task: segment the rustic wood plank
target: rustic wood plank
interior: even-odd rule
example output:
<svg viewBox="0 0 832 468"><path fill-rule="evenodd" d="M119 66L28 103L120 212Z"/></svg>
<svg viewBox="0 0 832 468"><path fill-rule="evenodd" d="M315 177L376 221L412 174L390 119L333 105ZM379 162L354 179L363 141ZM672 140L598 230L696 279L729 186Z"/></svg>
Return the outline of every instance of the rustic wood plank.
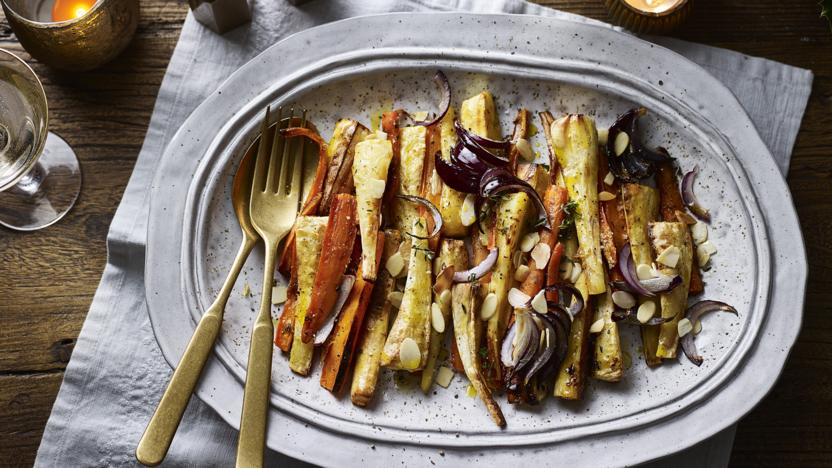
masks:
<svg viewBox="0 0 832 468"><path fill-rule="evenodd" d="M0 276L7 281L0 292L0 460L17 459L23 466L31 464L60 381L60 371L66 364L106 261L105 239L108 226L129 177L145 133L158 89L188 8L183 3L160 0L142 0L142 19L135 39L122 56L99 70L80 74L58 73L32 60L19 45L4 18L0 23L0 47L10 49L31 63L43 81L49 98L52 129L67 139L78 152L84 171L84 186L78 205L63 222L38 233L22 234L0 230ZM803 329L782 376L771 394L739 424L731 466L828 466L832 454L832 362L832 224L832 204L829 187L832 176L832 131L832 35L814 0L740 2L731 0L697 0L692 17L674 36L812 69L815 74L814 89L795 149L788 180L801 221L809 256L810 272ZM607 16L601 0L543 0L538 2L605 21Z"/></svg>

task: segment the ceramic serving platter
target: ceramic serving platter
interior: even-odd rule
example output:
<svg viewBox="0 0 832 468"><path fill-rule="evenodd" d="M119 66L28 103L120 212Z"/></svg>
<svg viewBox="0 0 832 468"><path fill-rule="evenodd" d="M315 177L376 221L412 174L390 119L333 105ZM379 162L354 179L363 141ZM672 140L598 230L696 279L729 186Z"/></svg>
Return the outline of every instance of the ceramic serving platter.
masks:
<svg viewBox="0 0 832 468"><path fill-rule="evenodd" d="M597 467L645 461L685 449L735 422L761 400L777 379L800 326L806 275L804 247L788 189L747 115L729 91L701 68L673 52L602 26L533 16L432 13L361 17L310 29L272 46L233 75L189 117L167 148L153 186L146 263L147 300L156 337L167 360L175 367L201 314L215 297L241 239L229 198L232 176L241 157L254 139L266 105L304 108L326 138L339 117L355 117L368 126L375 126L382 111L401 107L411 110L432 110L438 101L430 76L439 68L449 75L456 106L466 97L487 89L494 94L505 135L517 108L591 114L602 128L627 109L640 104L651 111L642 124L648 144L666 146L684 171L699 165L697 194L714 215L709 237L719 250L706 276L706 298L728 301L739 310L739 318L726 314L709 316L696 340L705 363L697 368L684 358L651 371L642 360L635 330L624 330L627 373L618 384L590 382L582 401L565 403L551 398L537 408L516 408L500 400L509 426L502 431L492 424L479 399L467 396L465 379L456 375L449 388L423 394L413 379L385 372L374 403L368 410L354 407L346 396L336 397L319 387L319 368L308 379L293 375L279 349L275 353L267 446L298 458L327 466L456 465L468 462L507 463L521 456L524 464L558 462L563 465L591 459ZM222 333L196 394L235 428L239 423L250 329L259 301L263 255L257 249L247 262L229 302ZM532 137L533 147L546 157L542 132Z"/></svg>

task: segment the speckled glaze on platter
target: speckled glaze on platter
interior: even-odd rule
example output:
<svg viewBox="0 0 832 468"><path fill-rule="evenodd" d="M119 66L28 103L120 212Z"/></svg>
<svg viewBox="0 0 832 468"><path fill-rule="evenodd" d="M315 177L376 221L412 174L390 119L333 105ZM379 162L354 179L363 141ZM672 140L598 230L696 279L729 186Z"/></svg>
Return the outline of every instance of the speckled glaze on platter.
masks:
<svg viewBox="0 0 832 468"><path fill-rule="evenodd" d="M307 30L272 46L233 75L191 115L168 146L154 182L148 232L146 271L147 300L156 337L167 360L175 367L201 314L216 294L238 245L239 233L229 199L231 179L239 159L255 137L263 109L267 104L305 107L325 138L338 117L351 116L369 125L383 109L431 110L436 100L430 76L437 67L447 72L454 90L454 104L486 87L495 95L505 134L518 105L537 111L591 113L603 127L629 107L642 104L651 111L644 125L649 143L666 146L684 170L700 165L698 196L713 213L711 238L720 250L706 276L706 298L725 300L740 310L740 316L718 315L706 319L697 343L706 360L699 369L685 360L650 371L641 359L635 332L624 336L632 364L619 384L591 383L582 402L567 403L550 399L538 408L516 408L501 401L509 427L501 431L492 424L478 399L466 396L464 379L457 376L448 388L424 395L415 383L385 375L372 408L360 409L320 388L317 368L309 379L292 375L279 349L275 352L268 447L323 466L455 465L471 462L502 464L521 456L523 463L579 463L591 459L594 466L632 465L685 449L733 423L752 408L774 384L799 331L806 277L806 260L800 231L787 187L749 118L726 88L698 66L675 53L605 27L535 16L413 13L354 18ZM259 292L263 253L257 249L249 259L227 306L223 332L196 394L235 428L239 422L249 331L260 296L240 294L245 284ZM545 155L541 134L531 141Z"/></svg>

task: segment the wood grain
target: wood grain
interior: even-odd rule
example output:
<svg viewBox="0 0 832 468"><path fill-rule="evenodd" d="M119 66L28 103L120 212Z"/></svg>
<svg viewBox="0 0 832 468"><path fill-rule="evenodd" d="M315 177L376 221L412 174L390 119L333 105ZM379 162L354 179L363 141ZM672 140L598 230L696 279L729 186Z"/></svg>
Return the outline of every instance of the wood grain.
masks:
<svg viewBox="0 0 832 468"><path fill-rule="evenodd" d="M23 234L0 230L0 276L6 280L0 288L0 464L31 465L62 375L106 261L105 240L108 226L123 192L143 140L161 80L180 31L187 7L181 3L160 0L143 0L140 27L131 45L118 59L96 71L78 74L59 73L34 61L21 49L4 18L0 24L0 47L14 51L30 63L44 82L50 105L50 126L75 148L83 165L84 184L79 203L65 220L41 232ZM788 180L801 221L809 256L810 272L803 329L784 372L772 393L740 423L730 465L739 467L828 466L832 457L832 338L832 208L830 185L832 181L832 55L832 32L821 18L816 0L779 1L697 0L692 17L674 36L812 69L815 74L813 92L795 148ZM602 0L546 0L538 2L602 20L607 18Z"/></svg>

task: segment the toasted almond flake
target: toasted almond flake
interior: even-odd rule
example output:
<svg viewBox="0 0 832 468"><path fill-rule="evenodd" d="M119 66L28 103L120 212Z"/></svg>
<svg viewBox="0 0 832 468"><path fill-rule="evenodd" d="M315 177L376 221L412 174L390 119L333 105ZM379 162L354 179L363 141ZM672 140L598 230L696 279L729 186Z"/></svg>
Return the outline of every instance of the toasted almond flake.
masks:
<svg viewBox="0 0 832 468"><path fill-rule="evenodd" d="M591 327L590 328L590 333L595 334L600 333L603 329L605 325L605 319L601 318L592 323Z"/></svg>
<svg viewBox="0 0 832 468"><path fill-rule="evenodd" d="M696 249L697 261L700 268L703 268L707 266L710 260L711 255L700 245Z"/></svg>
<svg viewBox="0 0 832 468"><path fill-rule="evenodd" d="M403 271L405 262L400 252L396 252L387 259L385 265L385 269L389 272L391 276L395 278L399 276Z"/></svg>
<svg viewBox="0 0 832 468"><path fill-rule="evenodd" d="M393 306L398 309L401 305L403 297L403 293L399 291L393 291L388 294L388 299Z"/></svg>
<svg viewBox="0 0 832 468"><path fill-rule="evenodd" d="M544 269L548 263L550 258L551 253L551 249L549 245L544 243L539 243L531 250L531 256L535 263L535 269Z"/></svg>
<svg viewBox="0 0 832 468"><path fill-rule="evenodd" d="M601 145L606 145L608 137L608 133L609 129L608 128L604 128L603 127L597 129L598 139L598 144Z"/></svg>
<svg viewBox="0 0 832 468"><path fill-rule="evenodd" d="M615 177L613 173L612 172L608 172L605 177L603 182L607 185L613 185L615 181Z"/></svg>
<svg viewBox="0 0 832 468"><path fill-rule="evenodd" d="M526 307L531 299L527 294L516 288L511 288L508 294L508 301L511 306L515 308L521 308Z"/></svg>
<svg viewBox="0 0 832 468"><path fill-rule="evenodd" d="M654 315L656 311L656 306L655 302L651 300L648 300L639 305L637 313L637 318L641 323L645 323L651 319Z"/></svg>
<svg viewBox="0 0 832 468"><path fill-rule="evenodd" d="M243 286L243 288L241 294L244 297L250 297L251 295L251 290L250 286L246 281Z"/></svg>
<svg viewBox="0 0 832 468"><path fill-rule="evenodd" d="M467 194L463 202L462 206L460 210L460 219L461 223L465 226L469 226L473 225L476 221L477 214L475 208L475 204L476 196L473 194Z"/></svg>
<svg viewBox="0 0 832 468"><path fill-rule="evenodd" d="M525 253L530 252L539 241L540 237L536 231L531 233L527 234L521 239L520 246L520 250Z"/></svg>
<svg viewBox="0 0 832 468"><path fill-rule="evenodd" d="M436 383L440 386L447 389L449 385L454 376L453 370L447 367L443 366L438 370L436 378Z"/></svg>
<svg viewBox="0 0 832 468"><path fill-rule="evenodd" d="M480 318L483 320L488 320L494 315L496 311L497 301L497 297L495 293L489 293L484 299L480 311Z"/></svg>
<svg viewBox="0 0 832 468"><path fill-rule="evenodd" d="M678 322L677 327L678 334L680 338L685 336L693 330L693 326L688 318L683 318Z"/></svg>
<svg viewBox="0 0 832 468"><path fill-rule="evenodd" d="M287 298L287 294L288 290L286 286L282 285L279 285L272 288L271 300L272 304L281 304L286 302Z"/></svg>
<svg viewBox="0 0 832 468"><path fill-rule="evenodd" d="M656 261L670 268L675 268L678 263L681 253L680 249L676 246L671 245L665 249L657 256Z"/></svg>
<svg viewBox="0 0 832 468"><path fill-rule="evenodd" d="M691 226L691 233L694 243L698 245L703 243L708 240L708 231L707 224L701 221L697 221L696 224Z"/></svg>
<svg viewBox="0 0 832 468"><path fill-rule="evenodd" d="M616 291L612 293L612 299L615 305L623 309L630 309L636 305L636 300L634 296L630 293L626 291Z"/></svg>
<svg viewBox="0 0 832 468"><path fill-rule="evenodd" d="M571 274L573 267L573 262L567 259L562 259L559 269L560 277L566 280L571 280Z"/></svg>
<svg viewBox="0 0 832 468"><path fill-rule="evenodd" d="M601 191L598 195L598 199L601 201L608 201L612 200L616 198L616 194L606 191Z"/></svg>
<svg viewBox="0 0 832 468"><path fill-rule="evenodd" d="M475 388L472 384L469 384L467 387L466 392L469 397L473 398L477 397L477 392Z"/></svg>
<svg viewBox="0 0 832 468"><path fill-rule="evenodd" d="M418 368L421 360L421 352L415 340L407 336L402 342L399 351L399 359L401 364L404 369L411 370Z"/></svg>
<svg viewBox="0 0 832 468"><path fill-rule="evenodd" d="M524 138L519 138L515 143L515 147L522 158L527 161L534 161L534 154L528 140Z"/></svg>
<svg viewBox="0 0 832 468"><path fill-rule="evenodd" d="M444 333L445 329L445 323L444 316L442 312L441 307L435 302L431 304L431 323L434 330L438 333Z"/></svg>
<svg viewBox="0 0 832 468"><path fill-rule="evenodd" d="M440 307L444 310L450 310L451 302L452 295L450 289L446 289L440 294L438 299Z"/></svg>
<svg viewBox="0 0 832 468"><path fill-rule="evenodd" d="M523 258L524 253L518 250L513 253L512 258L512 264L515 269L519 267L521 265Z"/></svg>
<svg viewBox="0 0 832 468"><path fill-rule="evenodd" d="M529 267L525 265L520 265L515 271L514 279L518 282L524 282L529 275L530 271Z"/></svg>
<svg viewBox="0 0 832 468"><path fill-rule="evenodd" d="M656 277L655 271L651 265L645 264L639 264L636 269L637 275L639 280L647 280Z"/></svg>
<svg viewBox="0 0 832 468"><path fill-rule="evenodd" d="M378 199L383 197L386 183L385 180L372 178L366 181L366 192L367 196L374 199Z"/></svg>
<svg viewBox="0 0 832 468"><path fill-rule="evenodd" d="M531 301L531 305L534 310L539 313L544 314L548 312L548 308L546 299L545 294L545 290L540 290L534 297Z"/></svg>
<svg viewBox="0 0 832 468"><path fill-rule="evenodd" d="M573 263L573 266L570 277L570 282L574 284L576 284L578 281L583 271L582 266L580 263Z"/></svg>
<svg viewBox="0 0 832 468"><path fill-rule="evenodd" d="M693 331L694 335L698 335L702 330L702 324L701 320L697 320L693 325Z"/></svg>
<svg viewBox="0 0 832 468"><path fill-rule="evenodd" d="M710 241L706 241L702 243L699 246L711 256L717 253L717 250L714 244Z"/></svg>
<svg viewBox="0 0 832 468"><path fill-rule="evenodd" d="M628 134L624 131L620 131L615 137L614 146L615 155L620 156L626 151L629 146L630 142L630 138Z"/></svg>

